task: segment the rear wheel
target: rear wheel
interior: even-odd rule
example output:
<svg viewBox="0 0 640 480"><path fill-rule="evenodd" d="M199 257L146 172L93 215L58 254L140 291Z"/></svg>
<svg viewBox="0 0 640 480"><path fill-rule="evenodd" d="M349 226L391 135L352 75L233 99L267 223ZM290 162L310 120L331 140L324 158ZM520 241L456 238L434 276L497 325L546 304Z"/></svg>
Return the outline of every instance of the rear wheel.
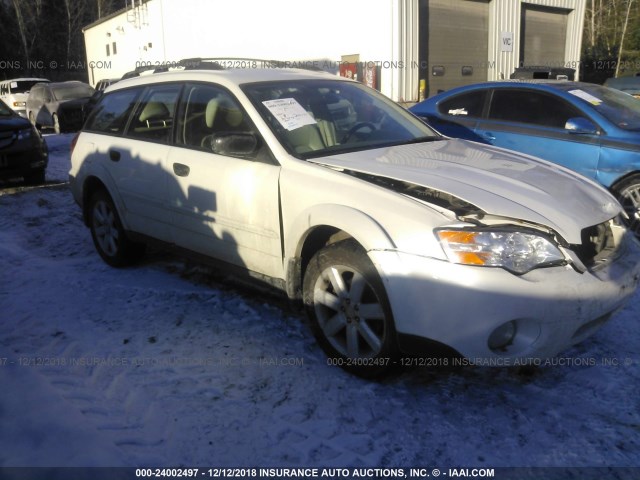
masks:
<svg viewBox="0 0 640 480"><path fill-rule="evenodd" d="M629 228L635 233L636 237L640 238L640 175L635 174L624 180L614 188L614 193L626 212L629 218Z"/></svg>
<svg viewBox="0 0 640 480"><path fill-rule="evenodd" d="M108 193L103 190L98 190L91 198L89 206L89 224L94 244L99 254L106 263L115 267L123 267L133 263L144 253L144 246L130 241L126 234L114 204Z"/></svg>
<svg viewBox="0 0 640 480"><path fill-rule="evenodd" d="M313 257L306 270L303 285L304 301L315 336L329 357L329 362L355 374L368 378L381 375L392 368L397 350L394 322L384 286L375 268L362 248L355 241L348 240L323 248Z"/></svg>

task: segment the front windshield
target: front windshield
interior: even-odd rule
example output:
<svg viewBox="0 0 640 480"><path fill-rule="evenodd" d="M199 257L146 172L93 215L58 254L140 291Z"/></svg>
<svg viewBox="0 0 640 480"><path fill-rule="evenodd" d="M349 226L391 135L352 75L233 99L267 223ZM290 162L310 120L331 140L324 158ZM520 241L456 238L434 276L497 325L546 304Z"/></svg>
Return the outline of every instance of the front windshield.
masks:
<svg viewBox="0 0 640 480"><path fill-rule="evenodd" d="M52 88L56 99L60 101L82 98L86 98L91 97L94 92L94 89L88 85L80 84L75 84L71 85L60 85Z"/></svg>
<svg viewBox="0 0 640 480"><path fill-rule="evenodd" d="M611 88L603 87L595 85L577 87L568 89L568 93L580 98L582 102L605 117L612 123L622 129L632 131L640 131L640 100L628 94Z"/></svg>
<svg viewBox="0 0 640 480"><path fill-rule="evenodd" d="M297 80L282 82L269 82L244 85L243 89L286 149L296 157L305 159L347 152L422 141L436 140L441 137L418 119L396 104L380 94L358 83L329 79L325 80Z"/></svg>

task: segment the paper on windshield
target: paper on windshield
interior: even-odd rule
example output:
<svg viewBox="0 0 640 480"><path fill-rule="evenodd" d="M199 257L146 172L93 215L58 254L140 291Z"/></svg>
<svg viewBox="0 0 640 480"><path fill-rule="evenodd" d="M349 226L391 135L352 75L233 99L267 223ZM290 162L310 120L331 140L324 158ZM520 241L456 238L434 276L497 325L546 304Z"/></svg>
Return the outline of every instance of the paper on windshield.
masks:
<svg viewBox="0 0 640 480"><path fill-rule="evenodd" d="M576 89L572 90L568 91L570 92L567 92L584 100L596 106L601 104L602 100L582 90Z"/></svg>
<svg viewBox="0 0 640 480"><path fill-rule="evenodd" d="M16 88L18 87L18 83L16 82L11 82L10 84L10 88Z"/></svg>
<svg viewBox="0 0 640 480"><path fill-rule="evenodd" d="M282 98L284 99L271 100L262 102L276 118L283 127L289 131L294 130L303 126L316 124L315 119L293 98Z"/></svg>

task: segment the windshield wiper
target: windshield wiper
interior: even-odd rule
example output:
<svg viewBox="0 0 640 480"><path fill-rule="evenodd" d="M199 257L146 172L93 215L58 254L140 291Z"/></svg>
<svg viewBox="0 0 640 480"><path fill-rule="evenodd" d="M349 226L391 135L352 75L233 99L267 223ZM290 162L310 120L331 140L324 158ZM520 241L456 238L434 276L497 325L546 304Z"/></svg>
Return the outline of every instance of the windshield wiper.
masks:
<svg viewBox="0 0 640 480"><path fill-rule="evenodd" d="M423 136L425 137L420 137L413 139L397 143L397 145L413 144L420 143L424 143L443 140L443 137L437 136Z"/></svg>

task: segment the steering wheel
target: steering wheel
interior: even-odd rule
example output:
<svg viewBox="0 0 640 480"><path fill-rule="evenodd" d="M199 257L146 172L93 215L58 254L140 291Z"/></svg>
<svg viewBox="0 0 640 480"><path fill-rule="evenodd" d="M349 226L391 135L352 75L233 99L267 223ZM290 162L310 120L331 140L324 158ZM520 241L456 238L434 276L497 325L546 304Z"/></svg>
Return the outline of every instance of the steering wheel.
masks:
<svg viewBox="0 0 640 480"><path fill-rule="evenodd" d="M368 128L372 131L368 134L374 133L372 132L376 130L376 126L370 122L359 122L352 126L344 136L341 141L342 144L347 143L356 132L363 128Z"/></svg>

